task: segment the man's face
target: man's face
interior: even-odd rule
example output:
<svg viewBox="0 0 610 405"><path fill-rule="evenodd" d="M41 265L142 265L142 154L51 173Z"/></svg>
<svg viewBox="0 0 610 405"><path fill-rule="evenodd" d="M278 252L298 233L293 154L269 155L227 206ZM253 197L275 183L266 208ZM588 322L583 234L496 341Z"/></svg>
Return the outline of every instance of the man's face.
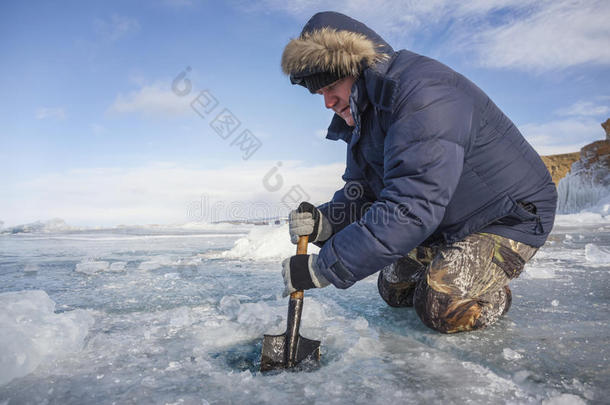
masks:
<svg viewBox="0 0 610 405"><path fill-rule="evenodd" d="M343 118L347 125L352 127L355 126L354 120L351 113L351 109L349 103L349 98L351 93L351 89L356 79L354 76L348 76L318 90L317 93L324 96L324 101L326 108L332 109L336 114Z"/></svg>

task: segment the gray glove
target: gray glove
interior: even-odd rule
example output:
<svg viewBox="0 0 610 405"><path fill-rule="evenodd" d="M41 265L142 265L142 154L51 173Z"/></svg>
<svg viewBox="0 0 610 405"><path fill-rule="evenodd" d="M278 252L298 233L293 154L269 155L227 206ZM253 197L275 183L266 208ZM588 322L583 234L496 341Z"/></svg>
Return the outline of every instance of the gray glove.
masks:
<svg viewBox="0 0 610 405"><path fill-rule="evenodd" d="M290 237L293 244L297 243L299 236L309 235L309 242L319 242L327 240L332 234L332 226L326 217L314 206L307 202L302 202L297 209L290 212L289 217L289 227Z"/></svg>
<svg viewBox="0 0 610 405"><path fill-rule="evenodd" d="M322 288L328 286L330 283L321 273L317 265L318 254L299 254L286 259L282 263L282 274L285 286L282 296L286 296L298 290L304 290L314 288Z"/></svg>

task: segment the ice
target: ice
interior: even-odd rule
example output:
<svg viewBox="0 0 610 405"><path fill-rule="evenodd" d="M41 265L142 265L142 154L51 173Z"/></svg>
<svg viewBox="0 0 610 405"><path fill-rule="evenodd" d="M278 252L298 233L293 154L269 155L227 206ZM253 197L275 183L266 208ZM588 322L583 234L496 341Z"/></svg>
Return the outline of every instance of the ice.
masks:
<svg viewBox="0 0 610 405"><path fill-rule="evenodd" d="M44 352L49 355L0 385L0 403L250 403L275 404L280 402L303 403L538 403L563 401L601 403L610 395L607 340L610 305L607 299L609 264L587 261L587 244L606 250L610 245L610 229L601 223L570 222L564 229L559 225L519 278L510 282L514 300L508 314L495 325L475 333L443 335L426 328L412 308L390 308L377 296L376 274L346 290L328 288L306 291L300 335L321 342L322 359L319 366L299 372L259 373L262 335L285 332L288 300L282 297L281 259L295 253L286 226L253 226L236 231L141 227L0 235L0 293L29 294L34 290L46 290L46 300L28 300L34 308L18 312L44 330L49 338L44 342L62 347ZM22 348L33 329L23 330L25 336L13 337L15 327L0 326L0 358L17 359L18 353L37 354ZM60 334L77 335L82 336L76 345ZM89 274L74 271L79 264L81 269L104 268ZM5 303L0 318L5 319L9 311ZM23 272L28 264L39 271ZM78 313L89 319L79 321ZM90 262L106 262L108 267ZM72 320L72 327L62 326Z"/></svg>
<svg viewBox="0 0 610 405"><path fill-rule="evenodd" d="M561 394L556 396L542 401L542 405L586 405L586 402L581 398L577 396L570 394Z"/></svg>
<svg viewBox="0 0 610 405"><path fill-rule="evenodd" d="M585 247L585 255L587 263L607 265L610 264L610 250L607 248L603 248L596 245L592 243L588 243Z"/></svg>
<svg viewBox="0 0 610 405"><path fill-rule="evenodd" d="M38 232L47 233L62 231L74 230L76 228L70 227L63 219L55 218L47 221L38 221L31 223L19 225L3 229L0 229L1 232L14 234L21 233L34 233Z"/></svg>
<svg viewBox="0 0 610 405"><path fill-rule="evenodd" d="M503 357L507 360L517 360L523 357L521 354L509 348L504 348L503 351Z"/></svg>
<svg viewBox="0 0 610 405"><path fill-rule="evenodd" d="M61 313L55 313L55 304L44 291L25 291L0 293L0 331L0 386L16 378L29 374L40 365L81 350L86 336L93 323L93 318L84 310L77 310Z"/></svg>
<svg viewBox="0 0 610 405"><path fill-rule="evenodd" d="M122 261L118 261L113 263L112 263L109 268L110 271L117 272L124 271L127 264L127 263Z"/></svg>
<svg viewBox="0 0 610 405"><path fill-rule="evenodd" d="M208 232L218 234L223 231L233 234L246 232L255 225L244 223L217 223L193 222L178 224L160 224L138 225L121 225L108 227L92 226L84 226L78 227L67 224L63 219L58 218L54 218L49 220L40 220L25 224L20 224L4 228L4 223L0 220L0 233L18 234L23 233L47 233L70 232L99 231L103 230L126 231L135 231L142 230L151 232L184 231L191 233L195 231L202 232Z"/></svg>
<svg viewBox="0 0 610 405"><path fill-rule="evenodd" d="M592 212L580 212L582 213L572 214L556 215L555 226L561 226L566 227L584 225L610 225L610 216Z"/></svg>
<svg viewBox="0 0 610 405"><path fill-rule="evenodd" d="M555 278L555 272L553 268L549 267L538 267L528 266L524 271L523 278L528 279L550 279Z"/></svg>
<svg viewBox="0 0 610 405"><path fill-rule="evenodd" d="M108 270L110 266L109 262L105 261L97 261L88 259L76 264L75 271L78 272L90 275Z"/></svg>
<svg viewBox="0 0 610 405"><path fill-rule="evenodd" d="M171 257L167 256L156 256L149 260L145 261L139 264L138 269L147 271L154 270L158 269L165 266L167 267L171 266L176 263Z"/></svg>
<svg viewBox="0 0 610 405"><path fill-rule="evenodd" d="M246 237L241 238L236 241L234 247L230 250L222 253L220 257L247 260L271 260L289 257L295 254L296 246L290 242L288 224L280 226L259 227L252 229ZM311 244L308 247L308 253L318 253L320 249L316 246Z"/></svg>
<svg viewBox="0 0 610 405"><path fill-rule="evenodd" d="M38 272L39 268L38 264L34 263L28 263L24 265L23 272L30 273Z"/></svg>
<svg viewBox="0 0 610 405"><path fill-rule="evenodd" d="M581 161L577 161L572 166L570 173L560 180L557 186L558 200L558 213L565 214L578 213L584 211L594 212L605 216L609 213L610 207L610 174L601 161L595 162L588 168L583 165Z"/></svg>
<svg viewBox="0 0 610 405"><path fill-rule="evenodd" d="M127 264L126 262L119 261L112 263L107 262L109 261L101 261L93 259L88 258L77 264L76 263L75 270L77 272L92 275L99 273L108 271L113 272L119 272L124 271Z"/></svg>

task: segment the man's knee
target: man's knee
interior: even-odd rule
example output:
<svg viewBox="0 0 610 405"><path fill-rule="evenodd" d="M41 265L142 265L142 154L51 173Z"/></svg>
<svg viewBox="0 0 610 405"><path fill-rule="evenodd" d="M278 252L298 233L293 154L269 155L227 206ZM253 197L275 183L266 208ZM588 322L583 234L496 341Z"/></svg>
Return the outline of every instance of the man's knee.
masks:
<svg viewBox="0 0 610 405"><path fill-rule="evenodd" d="M413 306L413 297L417 282L421 277L425 271L425 266L410 257L404 257L386 267L379 272L378 281L378 286L379 294L388 305L395 307L408 307Z"/></svg>
<svg viewBox="0 0 610 405"><path fill-rule="evenodd" d="M507 312L511 302L510 288L506 287L476 299L456 297L432 289L424 279L417 286L414 296L414 306L417 314L425 325L442 333L452 333L475 330L491 325Z"/></svg>

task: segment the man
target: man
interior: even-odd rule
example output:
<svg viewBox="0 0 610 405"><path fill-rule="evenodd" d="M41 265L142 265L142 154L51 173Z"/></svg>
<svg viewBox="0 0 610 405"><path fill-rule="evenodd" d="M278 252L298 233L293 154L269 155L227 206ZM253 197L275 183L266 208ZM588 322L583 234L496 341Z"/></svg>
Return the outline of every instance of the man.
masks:
<svg viewBox="0 0 610 405"><path fill-rule="evenodd" d="M321 246L320 255L297 255L283 261L284 293L332 284L342 289L380 270L378 285L380 295L389 305L398 307L413 306L425 325L444 333L473 330L492 324L507 311L512 301L508 282L519 275L525 264L544 243L553 225L557 198L555 187L543 162L513 124L485 94L469 80L437 61L405 50L395 52L379 35L363 24L339 13L325 12L314 15L304 27L300 36L287 44L282 57L282 67L292 83L304 86L312 93L323 95L325 106L335 112L326 138L347 142L347 162L343 188L335 193L331 201L318 207L304 202L289 218L291 238L295 244L299 235L309 235L309 240Z"/></svg>

